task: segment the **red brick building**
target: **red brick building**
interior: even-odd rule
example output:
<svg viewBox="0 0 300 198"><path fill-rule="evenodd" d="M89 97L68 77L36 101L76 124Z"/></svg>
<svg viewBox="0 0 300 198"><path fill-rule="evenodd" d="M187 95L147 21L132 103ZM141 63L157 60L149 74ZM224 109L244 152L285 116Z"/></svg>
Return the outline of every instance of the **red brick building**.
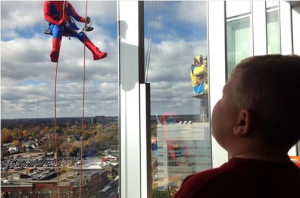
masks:
<svg viewBox="0 0 300 198"><path fill-rule="evenodd" d="M27 181L20 181L8 184L2 183L1 186L1 198L53 198L58 197L57 194L58 190L60 193L60 198L78 198L81 191L82 196L80 197L89 198L95 196L97 196L98 192L108 183L107 171L84 171L81 176L81 173L68 172L63 174L59 176L59 186L57 186L57 177L47 180L35 180L27 179Z"/></svg>

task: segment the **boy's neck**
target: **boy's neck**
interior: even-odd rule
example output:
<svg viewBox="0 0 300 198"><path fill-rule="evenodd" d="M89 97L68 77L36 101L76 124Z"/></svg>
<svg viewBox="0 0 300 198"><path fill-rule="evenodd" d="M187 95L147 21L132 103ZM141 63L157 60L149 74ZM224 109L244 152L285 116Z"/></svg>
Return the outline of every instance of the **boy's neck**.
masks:
<svg viewBox="0 0 300 198"><path fill-rule="evenodd" d="M245 153L247 152L242 153L238 153L230 156L235 158L250 159L257 160L271 162L285 163L289 163L290 161L290 159L286 152L282 152L278 151L279 152L261 152L257 153L253 152Z"/></svg>

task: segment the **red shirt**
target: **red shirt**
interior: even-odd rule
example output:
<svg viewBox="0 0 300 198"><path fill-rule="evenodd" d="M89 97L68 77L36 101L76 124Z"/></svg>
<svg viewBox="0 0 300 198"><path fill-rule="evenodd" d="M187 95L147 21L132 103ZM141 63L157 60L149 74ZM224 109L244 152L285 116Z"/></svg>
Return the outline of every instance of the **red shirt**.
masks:
<svg viewBox="0 0 300 198"><path fill-rule="evenodd" d="M175 194L174 198L291 198L296 198L300 197L300 170L293 162L289 163L281 163L267 162L255 160L237 158L233 158L218 168L208 170L188 176L183 182L179 191Z"/></svg>

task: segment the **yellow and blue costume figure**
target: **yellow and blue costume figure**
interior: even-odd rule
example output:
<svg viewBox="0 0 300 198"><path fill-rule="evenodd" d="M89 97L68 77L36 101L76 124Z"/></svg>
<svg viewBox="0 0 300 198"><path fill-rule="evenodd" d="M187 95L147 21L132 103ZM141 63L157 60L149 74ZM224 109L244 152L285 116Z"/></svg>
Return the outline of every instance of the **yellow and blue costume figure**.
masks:
<svg viewBox="0 0 300 198"><path fill-rule="evenodd" d="M207 73L206 58L204 61L202 55L199 55L194 58L194 63L191 67L190 74L192 84L195 97L196 96L206 94L208 94L208 84Z"/></svg>

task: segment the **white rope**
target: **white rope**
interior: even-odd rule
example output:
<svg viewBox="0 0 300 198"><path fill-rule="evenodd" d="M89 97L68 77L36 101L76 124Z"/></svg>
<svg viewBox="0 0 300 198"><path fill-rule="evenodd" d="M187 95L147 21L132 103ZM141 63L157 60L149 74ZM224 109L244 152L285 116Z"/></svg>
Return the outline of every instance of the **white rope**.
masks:
<svg viewBox="0 0 300 198"><path fill-rule="evenodd" d="M152 1L152 6L150 14L149 32L148 38L148 42L146 54L145 61L145 82L147 82L148 73L150 61L151 50L152 44L153 32L154 26L155 10L156 6L156 2L154 1Z"/></svg>

